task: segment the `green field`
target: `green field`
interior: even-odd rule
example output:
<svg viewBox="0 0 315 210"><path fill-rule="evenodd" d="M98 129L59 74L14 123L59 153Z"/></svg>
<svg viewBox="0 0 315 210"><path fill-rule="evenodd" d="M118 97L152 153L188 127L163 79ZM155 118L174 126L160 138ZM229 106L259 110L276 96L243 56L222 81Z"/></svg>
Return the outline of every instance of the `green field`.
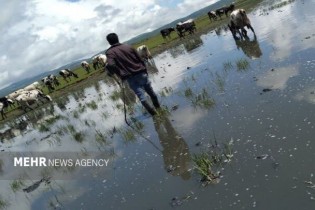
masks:
<svg viewBox="0 0 315 210"><path fill-rule="evenodd" d="M176 32L172 32L170 40L165 41L160 34L154 36L146 39L140 42L132 44L134 48L144 44L149 48L151 53L153 56L166 50L169 48L176 46L188 40L190 36L199 36L205 34L219 26L223 25L228 23L229 18L222 16L222 20L219 17L217 21L210 21L207 14L205 14L195 19L195 22L197 30L194 35L189 35L184 39L179 38ZM44 93L50 95L53 99L57 99L59 97L72 91L84 88L85 85L91 84L100 79L105 79L106 75L102 68L95 71L91 69L89 74L80 66L71 70L79 75L79 79L73 78L67 83L62 77L58 77L60 84L53 92L49 93L48 88L44 87L42 88ZM237 0L235 4L236 8L243 8L248 12L252 10L256 5L264 0ZM14 108L8 108L5 113L7 114L8 119L21 115L24 112L16 107Z"/></svg>

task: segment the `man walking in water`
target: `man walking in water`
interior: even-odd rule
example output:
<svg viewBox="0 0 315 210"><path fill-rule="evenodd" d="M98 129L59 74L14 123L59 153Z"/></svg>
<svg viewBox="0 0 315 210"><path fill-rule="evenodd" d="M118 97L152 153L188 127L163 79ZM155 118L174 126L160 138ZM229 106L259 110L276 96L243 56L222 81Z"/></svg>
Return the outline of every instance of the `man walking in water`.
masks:
<svg viewBox="0 0 315 210"><path fill-rule="evenodd" d="M119 43L119 39L116 33L109 33L106 38L111 46L106 52L107 60L107 68L110 74L115 74L119 76L123 81L126 80L131 88L135 93L140 100L142 104L151 115L155 115L156 111L146 100L145 92L149 95L155 108L157 109L161 107L160 106L157 96L152 88L151 83L148 78L148 73L144 61L140 57L134 48L128 45Z"/></svg>

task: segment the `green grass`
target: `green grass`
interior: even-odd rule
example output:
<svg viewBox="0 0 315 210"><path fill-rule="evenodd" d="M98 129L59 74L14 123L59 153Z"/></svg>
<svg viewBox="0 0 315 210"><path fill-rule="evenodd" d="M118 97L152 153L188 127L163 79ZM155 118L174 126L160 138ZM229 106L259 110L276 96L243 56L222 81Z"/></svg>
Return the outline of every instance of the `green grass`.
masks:
<svg viewBox="0 0 315 210"><path fill-rule="evenodd" d="M24 182L21 180L14 180L10 185L11 188L13 192L16 192L20 190L21 188L25 186Z"/></svg>
<svg viewBox="0 0 315 210"><path fill-rule="evenodd" d="M248 60L244 58L240 59L236 61L237 70L240 71L245 71L249 69L250 65L250 64Z"/></svg>
<svg viewBox="0 0 315 210"><path fill-rule="evenodd" d="M94 110L96 110L98 107L97 103L93 100L94 101L92 101L88 103L86 103L86 106L91 109Z"/></svg>
<svg viewBox="0 0 315 210"><path fill-rule="evenodd" d="M8 209L6 208L10 205L9 204L6 200L2 199L2 196L0 196L0 210L1 210Z"/></svg>

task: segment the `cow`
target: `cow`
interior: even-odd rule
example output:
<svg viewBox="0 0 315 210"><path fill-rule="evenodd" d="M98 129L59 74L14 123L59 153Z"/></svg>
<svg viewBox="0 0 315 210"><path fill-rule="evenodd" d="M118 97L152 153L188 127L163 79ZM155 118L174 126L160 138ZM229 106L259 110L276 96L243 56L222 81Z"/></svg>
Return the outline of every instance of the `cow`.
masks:
<svg viewBox="0 0 315 210"><path fill-rule="evenodd" d="M52 74L47 77L52 81L52 82L55 87L60 85L60 83L55 75Z"/></svg>
<svg viewBox="0 0 315 210"><path fill-rule="evenodd" d="M176 26L176 29L178 33L178 35L180 38L184 38L185 34L185 32L189 32L187 33L192 34L195 32L196 28L196 27L195 23L193 19L190 19L183 22L179 22Z"/></svg>
<svg viewBox="0 0 315 210"><path fill-rule="evenodd" d="M9 107L10 104L14 104L14 102L12 100L5 97L1 97L3 98L0 98L0 112L3 120L4 119L6 118L6 115L4 111L5 108Z"/></svg>
<svg viewBox="0 0 315 210"><path fill-rule="evenodd" d="M25 91L26 90L20 89L19 89L15 91L6 96L6 98L10 99L14 101L17 96L21 94L21 93Z"/></svg>
<svg viewBox="0 0 315 210"><path fill-rule="evenodd" d="M214 11L210 11L207 13L210 20L212 23L212 20L217 20L217 16L215 12Z"/></svg>
<svg viewBox="0 0 315 210"><path fill-rule="evenodd" d="M99 65L102 67L105 67L107 62L107 58L106 55L102 54L99 54L97 57Z"/></svg>
<svg viewBox="0 0 315 210"><path fill-rule="evenodd" d="M217 16L221 17L219 18L222 19L221 16L221 15L225 14L226 16L227 17L228 17L228 13L233 11L235 9L235 5L234 4L230 4L230 6L225 6L220 8L215 11L216 16Z"/></svg>
<svg viewBox="0 0 315 210"><path fill-rule="evenodd" d="M47 75L46 77L45 77L41 80L45 86L47 86L49 92L52 92L54 89L55 91L55 89L52 82Z"/></svg>
<svg viewBox="0 0 315 210"><path fill-rule="evenodd" d="M84 61L82 61L81 64L82 68L86 70L87 73L90 73L90 66L88 62Z"/></svg>
<svg viewBox="0 0 315 210"><path fill-rule="evenodd" d="M78 75L71 71L69 70L71 69L63 69L65 70L61 70L59 73L64 79L68 84L68 82L67 78L69 78L70 82L71 80L71 76L76 77L74 78L78 78Z"/></svg>
<svg viewBox="0 0 315 210"><path fill-rule="evenodd" d="M146 61L144 62L149 62L149 60L153 59L149 50L147 46L146 45L142 45L138 47L137 50L138 53L142 60Z"/></svg>
<svg viewBox="0 0 315 210"><path fill-rule="evenodd" d="M243 37L247 37L247 32L245 28L245 26L253 32L255 36L255 32L247 15L244 9L237 9L232 12L230 16L230 21L228 25L229 28L234 38L237 39L236 33L238 33L241 40Z"/></svg>
<svg viewBox="0 0 315 210"><path fill-rule="evenodd" d="M16 101L18 101L21 106L21 107L26 113L26 108L33 110L33 109L30 105L30 103L41 101L43 103L42 99L45 99L49 101L52 101L51 97L49 95L45 95L42 91L38 90L33 90L29 91L25 91L21 93L17 98L16 96Z"/></svg>
<svg viewBox="0 0 315 210"><path fill-rule="evenodd" d="M23 90L28 91L35 90L38 89L36 90L41 90L41 86L39 82L38 83L37 81L23 88Z"/></svg>
<svg viewBox="0 0 315 210"><path fill-rule="evenodd" d="M171 38L171 32L176 30L174 29L176 28L171 28L173 27L169 28L166 28L161 30L160 32L164 40L166 40L166 38L172 39Z"/></svg>
<svg viewBox="0 0 315 210"><path fill-rule="evenodd" d="M100 66L98 58L98 56L94 56L92 59L92 63L94 70L97 70Z"/></svg>

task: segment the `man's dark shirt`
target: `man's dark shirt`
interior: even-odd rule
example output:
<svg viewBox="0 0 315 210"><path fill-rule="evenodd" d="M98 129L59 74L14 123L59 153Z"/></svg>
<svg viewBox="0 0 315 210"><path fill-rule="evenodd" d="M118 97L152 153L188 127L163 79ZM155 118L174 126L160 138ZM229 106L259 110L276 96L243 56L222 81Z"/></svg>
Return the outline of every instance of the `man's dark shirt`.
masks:
<svg viewBox="0 0 315 210"><path fill-rule="evenodd" d="M146 67L144 62L140 57L136 51L135 49L128 45L118 43L113 45L106 51L107 61L107 69L112 73L116 73L121 79L125 79L131 76L142 72L147 72Z"/></svg>

